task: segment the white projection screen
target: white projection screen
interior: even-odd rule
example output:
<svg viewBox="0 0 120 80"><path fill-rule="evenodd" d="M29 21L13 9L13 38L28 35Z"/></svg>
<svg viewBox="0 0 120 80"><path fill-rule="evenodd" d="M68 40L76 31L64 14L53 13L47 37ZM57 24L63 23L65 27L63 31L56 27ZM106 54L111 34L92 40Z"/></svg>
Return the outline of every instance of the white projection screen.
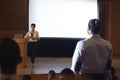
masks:
<svg viewBox="0 0 120 80"><path fill-rule="evenodd" d="M88 37L87 30L88 25L88 21L93 18L98 18L98 11L97 0L29 0L29 28L31 23L35 23L36 25L36 30L40 32L39 33L40 37L47 37L64 38L84 38Z"/></svg>

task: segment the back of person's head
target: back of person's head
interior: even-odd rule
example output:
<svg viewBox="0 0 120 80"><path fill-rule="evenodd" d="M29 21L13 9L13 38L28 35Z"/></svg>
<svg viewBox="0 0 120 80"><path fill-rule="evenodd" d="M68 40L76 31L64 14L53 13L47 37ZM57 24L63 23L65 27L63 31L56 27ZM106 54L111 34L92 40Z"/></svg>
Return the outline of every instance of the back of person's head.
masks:
<svg viewBox="0 0 120 80"><path fill-rule="evenodd" d="M54 70L50 70L48 73L48 79L50 80L54 80L55 78L56 73L55 72Z"/></svg>
<svg viewBox="0 0 120 80"><path fill-rule="evenodd" d="M21 59L19 46L13 39L9 38L0 38L0 64L1 68L8 68L13 66L16 65L21 62Z"/></svg>
<svg viewBox="0 0 120 80"><path fill-rule="evenodd" d="M119 78L115 75L116 69L113 67L111 68L112 80L119 80Z"/></svg>
<svg viewBox="0 0 120 80"><path fill-rule="evenodd" d="M29 75L24 75L23 78L23 80L31 80L31 76Z"/></svg>
<svg viewBox="0 0 120 80"><path fill-rule="evenodd" d="M114 75L116 70L115 69L113 66L111 69L111 74Z"/></svg>
<svg viewBox="0 0 120 80"><path fill-rule="evenodd" d="M76 79L75 76L74 72L69 68L67 68L63 69L60 73L59 80L75 80Z"/></svg>
<svg viewBox="0 0 120 80"><path fill-rule="evenodd" d="M89 19L88 27L91 31L93 34L98 34L100 31L101 26L100 21L99 19L91 19L90 21Z"/></svg>

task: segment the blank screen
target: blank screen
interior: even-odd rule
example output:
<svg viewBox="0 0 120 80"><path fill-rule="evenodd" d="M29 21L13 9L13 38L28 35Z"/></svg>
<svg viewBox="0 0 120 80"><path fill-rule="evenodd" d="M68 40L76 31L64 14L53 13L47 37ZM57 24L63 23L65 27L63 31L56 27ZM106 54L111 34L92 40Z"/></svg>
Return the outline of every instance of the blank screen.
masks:
<svg viewBox="0 0 120 80"><path fill-rule="evenodd" d="M84 38L88 37L87 31L88 23L89 20L95 18L99 17L98 16L97 0L29 0L29 27L31 23L35 23L36 25L36 29L39 33L40 37L53 37L58 38L56 37L69 38Z"/></svg>

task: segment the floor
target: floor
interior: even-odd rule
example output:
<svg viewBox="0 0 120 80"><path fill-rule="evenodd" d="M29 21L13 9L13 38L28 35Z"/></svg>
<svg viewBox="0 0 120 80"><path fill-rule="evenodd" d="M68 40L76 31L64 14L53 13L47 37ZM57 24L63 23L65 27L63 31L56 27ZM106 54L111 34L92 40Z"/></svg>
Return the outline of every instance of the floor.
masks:
<svg viewBox="0 0 120 80"><path fill-rule="evenodd" d="M71 64L72 58L68 58L58 57L38 57L37 59L36 57L35 66L36 67L32 68L29 57L27 60L27 66L28 67L24 68L17 69L17 73L20 74L47 74L49 70L53 70L57 73L60 73L61 70L67 67L70 68L71 66ZM120 75L120 57L113 57L113 65L112 63L113 67L116 69L116 73L119 77Z"/></svg>
<svg viewBox="0 0 120 80"><path fill-rule="evenodd" d="M35 62L35 66L33 69L30 62L30 59L27 60L27 67L25 68L21 68L17 70L17 73L20 74L47 74L49 70L53 70L57 73L60 73L61 70L67 67L68 68L72 67L71 66L71 60L73 59L69 58L65 58L59 57L60 58L56 57L40 57L36 58Z"/></svg>

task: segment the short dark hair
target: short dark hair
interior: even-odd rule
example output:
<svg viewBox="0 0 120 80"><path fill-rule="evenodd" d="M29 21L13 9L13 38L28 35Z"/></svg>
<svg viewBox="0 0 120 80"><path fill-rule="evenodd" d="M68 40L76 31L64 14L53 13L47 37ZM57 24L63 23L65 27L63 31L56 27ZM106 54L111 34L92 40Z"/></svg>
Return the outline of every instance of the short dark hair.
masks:
<svg viewBox="0 0 120 80"><path fill-rule="evenodd" d="M114 75L116 71L114 67L111 67L111 74Z"/></svg>
<svg viewBox="0 0 120 80"><path fill-rule="evenodd" d="M69 68L64 68L60 73L61 76L71 76L69 75L75 76L73 71Z"/></svg>
<svg viewBox="0 0 120 80"><path fill-rule="evenodd" d="M50 70L48 73L51 77L55 77L55 73L56 74L54 70Z"/></svg>
<svg viewBox="0 0 120 80"><path fill-rule="evenodd" d="M93 34L98 34L100 31L101 23L100 25L100 20L98 19L93 19L89 20L88 26L90 30L91 30Z"/></svg>
<svg viewBox="0 0 120 80"><path fill-rule="evenodd" d="M30 25L36 27L36 25L37 24L33 23Z"/></svg>
<svg viewBox="0 0 120 80"><path fill-rule="evenodd" d="M23 78L23 80L31 80L31 76L29 75L24 75Z"/></svg>
<svg viewBox="0 0 120 80"><path fill-rule="evenodd" d="M9 38L0 38L0 63L1 67L3 65L10 65L8 64L12 65L15 65L19 63L20 61L21 63L21 59L19 46L13 39Z"/></svg>

